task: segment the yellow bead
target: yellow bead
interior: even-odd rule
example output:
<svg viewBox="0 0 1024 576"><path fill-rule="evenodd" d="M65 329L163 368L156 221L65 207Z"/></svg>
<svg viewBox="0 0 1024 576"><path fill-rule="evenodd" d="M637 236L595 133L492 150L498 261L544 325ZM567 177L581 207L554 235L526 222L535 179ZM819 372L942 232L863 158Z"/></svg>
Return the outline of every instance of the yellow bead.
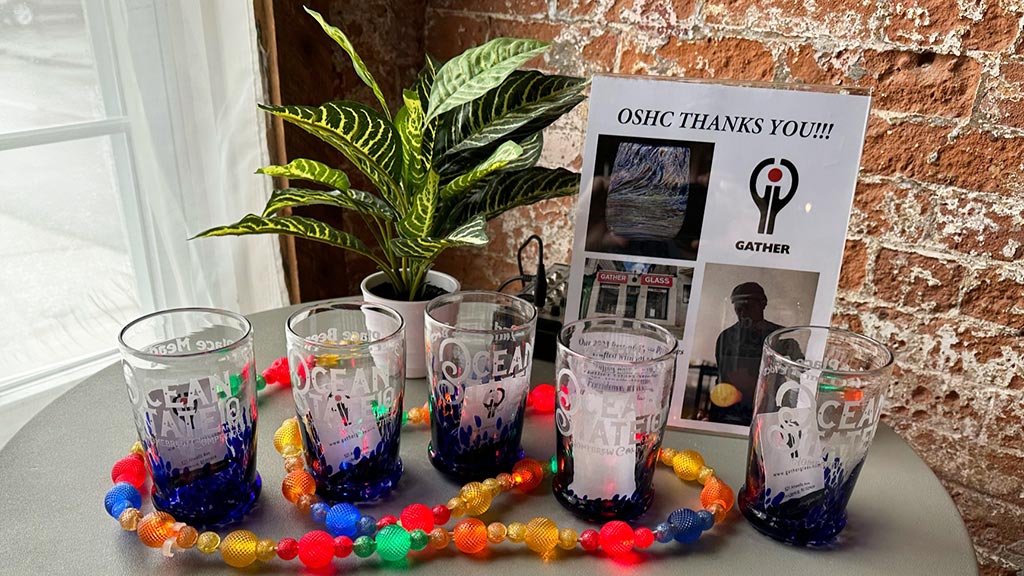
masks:
<svg viewBox="0 0 1024 576"><path fill-rule="evenodd" d="M292 447L301 448L301 436L298 423L295 418L289 418L283 422L281 426L274 432L273 443L276 450L285 457L291 456L285 453L285 448L290 446Z"/></svg>
<svg viewBox="0 0 1024 576"><path fill-rule="evenodd" d="M212 554L218 549L221 540L218 534L214 532L207 531L200 534L197 541L196 548L206 554Z"/></svg>
<svg viewBox="0 0 1024 576"><path fill-rule="evenodd" d="M296 470L300 470L304 469L305 465L304 459L300 456L294 456L285 459L285 468L286 472L292 472Z"/></svg>
<svg viewBox="0 0 1024 576"><path fill-rule="evenodd" d="M661 463L667 466L672 466L674 457L677 453L677 451L671 448L661 448L659 456Z"/></svg>
<svg viewBox="0 0 1024 576"><path fill-rule="evenodd" d="M414 424L418 424L422 419L422 414L420 408L415 407L408 410L409 421Z"/></svg>
<svg viewBox="0 0 1024 576"><path fill-rule="evenodd" d="M319 501L319 498L314 494L302 494L296 502L296 508L303 514L309 514L310 511L313 504Z"/></svg>
<svg viewBox="0 0 1024 576"><path fill-rule="evenodd" d="M511 542L518 543L523 542L526 536L527 528L524 524L518 522L514 522L507 525L507 537Z"/></svg>
<svg viewBox="0 0 1024 576"><path fill-rule="evenodd" d="M300 446L287 445L282 448L281 455L286 458L298 457L303 454L303 448Z"/></svg>
<svg viewBox="0 0 1024 576"><path fill-rule="evenodd" d="M336 354L322 354L316 357L316 366L328 368L337 366L341 360L341 356Z"/></svg>
<svg viewBox="0 0 1024 576"><path fill-rule="evenodd" d="M431 547L438 550L446 547L450 541L450 536L447 530L442 527L436 527L430 532L429 539L429 543Z"/></svg>
<svg viewBox="0 0 1024 576"><path fill-rule="evenodd" d="M525 541L528 547L538 553L544 554L554 549L559 544L559 531L556 525L552 520L542 517L538 517L529 521L526 527Z"/></svg>
<svg viewBox="0 0 1024 576"><path fill-rule="evenodd" d="M505 525L499 522L495 522L487 525L487 530L488 540L492 543L498 544L504 541L507 533L507 529Z"/></svg>
<svg viewBox="0 0 1024 576"><path fill-rule="evenodd" d="M514 480L511 474L507 473L500 473L495 477L501 487L502 491L509 491L513 489L515 485Z"/></svg>
<svg viewBox="0 0 1024 576"><path fill-rule="evenodd" d="M185 549L193 548L197 542L199 534L195 528L191 526L185 526L179 530L175 542L178 547Z"/></svg>
<svg viewBox="0 0 1024 576"><path fill-rule="evenodd" d="M477 516L486 512L489 508L492 499L491 492L481 482L471 482L462 487L459 496L465 502L466 508L466 514L469 516Z"/></svg>
<svg viewBox="0 0 1024 576"><path fill-rule="evenodd" d="M578 539L578 535L576 531L570 528L565 528L559 531L558 546L565 550L571 550L576 547Z"/></svg>
<svg viewBox="0 0 1024 576"><path fill-rule="evenodd" d="M277 548L274 540L268 539L260 539L257 544L256 549L256 558L261 561L265 562L275 559Z"/></svg>
<svg viewBox="0 0 1024 576"><path fill-rule="evenodd" d="M704 460L700 454L691 450L686 450L676 454L673 460L673 469L676 475L681 479L687 481L697 480L700 470L704 465Z"/></svg>
<svg viewBox="0 0 1024 576"><path fill-rule="evenodd" d="M161 548L167 539L175 536L174 519L170 514L160 511L154 511L144 516L140 521L137 527L137 534L141 542L147 546L157 548Z"/></svg>
<svg viewBox="0 0 1024 576"><path fill-rule="evenodd" d="M119 515L119 523L124 530L131 531L135 531L142 516L141 512L137 509L133 508L127 508Z"/></svg>
<svg viewBox="0 0 1024 576"><path fill-rule="evenodd" d="M135 441L130 450L130 454L144 455L144 451L141 441Z"/></svg>
<svg viewBox="0 0 1024 576"><path fill-rule="evenodd" d="M715 472L713 468L705 466L700 469L697 479L701 485L705 484L710 477L714 476Z"/></svg>
<svg viewBox="0 0 1024 576"><path fill-rule="evenodd" d="M497 496L502 491L501 486L497 479L491 478L487 478L482 483L485 488L490 491L491 497Z"/></svg>
<svg viewBox="0 0 1024 576"><path fill-rule="evenodd" d="M462 516L466 514L466 505L461 497L453 497L447 504L447 508L450 510L451 516L456 517Z"/></svg>
<svg viewBox="0 0 1024 576"><path fill-rule="evenodd" d="M241 568L248 566L255 562L256 558L256 549L258 542L257 536L252 532L245 530L237 530L228 534L223 540L220 545L220 549L222 557L225 563L232 567Z"/></svg>

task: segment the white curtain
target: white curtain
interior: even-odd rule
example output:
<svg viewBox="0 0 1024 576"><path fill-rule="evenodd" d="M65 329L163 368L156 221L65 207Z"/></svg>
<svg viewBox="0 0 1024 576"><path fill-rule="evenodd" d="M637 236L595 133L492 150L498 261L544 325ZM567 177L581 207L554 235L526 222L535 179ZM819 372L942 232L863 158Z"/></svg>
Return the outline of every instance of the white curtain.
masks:
<svg viewBox="0 0 1024 576"><path fill-rule="evenodd" d="M139 242L145 270L136 270L142 294L152 294L152 302L143 301L143 307L157 309L181 306L215 306L245 313L283 306L287 301L277 236L254 236L187 240L210 227L235 222L247 213L260 213L271 190L271 178L253 173L267 163L265 115L256 105L265 100L252 0L109 0L115 58L126 111L131 123L130 139L138 192L137 197L138 229L133 231L129 221L129 237Z"/></svg>

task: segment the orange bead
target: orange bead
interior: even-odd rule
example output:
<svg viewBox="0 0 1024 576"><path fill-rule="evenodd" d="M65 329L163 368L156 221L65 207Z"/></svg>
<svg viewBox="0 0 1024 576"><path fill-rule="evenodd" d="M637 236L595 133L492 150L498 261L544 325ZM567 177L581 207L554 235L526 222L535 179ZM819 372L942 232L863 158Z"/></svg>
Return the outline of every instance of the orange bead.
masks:
<svg viewBox="0 0 1024 576"><path fill-rule="evenodd" d="M495 522L487 525L488 540L492 543L498 544L504 541L507 533L507 529L505 525L499 522Z"/></svg>
<svg viewBox="0 0 1024 576"><path fill-rule="evenodd" d="M302 444L301 436L297 420L294 418L289 418L274 432L273 443L276 450L283 455L287 456L285 448L290 446L300 448Z"/></svg>
<svg viewBox="0 0 1024 576"><path fill-rule="evenodd" d="M193 526L185 526L179 530L176 539L176 543L180 548L187 549L191 548L197 544L199 533Z"/></svg>
<svg viewBox="0 0 1024 576"><path fill-rule="evenodd" d="M296 503L302 495L307 494L311 495L315 493L316 485L314 478L304 470L297 470L287 474L285 479L282 484L282 491L285 497L289 502Z"/></svg>
<svg viewBox="0 0 1024 576"><path fill-rule="evenodd" d="M296 502L297 509L303 514L309 514L313 504L319 501L319 498L314 494L301 494Z"/></svg>
<svg viewBox="0 0 1024 576"><path fill-rule="evenodd" d="M513 467L512 476L515 483L522 491L531 491L541 484L544 476L544 468L540 463L532 459L526 458L516 463Z"/></svg>
<svg viewBox="0 0 1024 576"><path fill-rule="evenodd" d="M436 527L430 532L429 539L429 543L432 548L437 549L442 549L446 547L450 541L450 536L447 530L442 527Z"/></svg>
<svg viewBox="0 0 1024 576"><path fill-rule="evenodd" d="M296 470L304 469L305 463L304 459L299 456L294 456L285 459L285 463L284 465L286 472L292 472Z"/></svg>
<svg viewBox="0 0 1024 576"><path fill-rule="evenodd" d="M455 525L453 532L453 538L457 548L461 551L468 554L475 554L485 549L488 541L488 534L487 529L483 522L475 518L467 518Z"/></svg>
<svg viewBox="0 0 1024 576"><path fill-rule="evenodd" d="M175 520L170 514L160 511L154 511L144 516L137 526L137 533L140 541L147 546L157 548L161 548L166 540L175 536L174 526Z"/></svg>
<svg viewBox="0 0 1024 576"><path fill-rule="evenodd" d="M126 508L119 517L119 523L124 530L131 531L135 531L137 528L142 516L141 512L137 509L133 508Z"/></svg>
<svg viewBox="0 0 1024 576"><path fill-rule="evenodd" d="M725 520L726 516L726 512L725 508L718 504L713 504L706 509L714 515L714 520L716 524L720 523Z"/></svg>
<svg viewBox="0 0 1024 576"><path fill-rule="evenodd" d="M733 491L725 483L715 476L711 476L706 482L701 492L701 501L703 508L708 509L713 503L723 507L727 513L732 508L735 498Z"/></svg>
<svg viewBox="0 0 1024 576"><path fill-rule="evenodd" d="M495 478L498 482L500 486L502 491L508 491L514 488L515 484L514 480L511 474L503 472L498 474Z"/></svg>

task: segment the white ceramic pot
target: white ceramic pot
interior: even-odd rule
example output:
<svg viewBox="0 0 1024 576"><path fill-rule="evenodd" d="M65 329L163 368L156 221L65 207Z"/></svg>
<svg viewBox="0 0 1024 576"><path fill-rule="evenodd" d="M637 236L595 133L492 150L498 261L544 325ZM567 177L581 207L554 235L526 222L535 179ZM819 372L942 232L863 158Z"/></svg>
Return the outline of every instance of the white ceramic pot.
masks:
<svg viewBox="0 0 1024 576"><path fill-rule="evenodd" d="M405 325L406 351L406 378L413 379L426 378L426 367L424 337L424 311L428 300L418 301L400 301L379 297L370 290L376 287L388 283L388 277L382 272L377 272L366 277L361 283L360 288L365 301L379 303L390 307L397 311L403 318ZM461 288L457 279L447 274L431 270L426 275L425 282L449 293L456 292Z"/></svg>

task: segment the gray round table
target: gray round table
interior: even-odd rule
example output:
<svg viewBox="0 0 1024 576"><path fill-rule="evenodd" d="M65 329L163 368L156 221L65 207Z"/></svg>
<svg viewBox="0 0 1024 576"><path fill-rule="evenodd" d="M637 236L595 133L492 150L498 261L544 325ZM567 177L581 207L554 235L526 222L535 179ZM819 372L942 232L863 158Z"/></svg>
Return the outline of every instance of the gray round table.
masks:
<svg viewBox="0 0 1024 576"><path fill-rule="evenodd" d="M881 425L849 507L849 523L837 546L826 551L790 547L758 534L734 508L728 520L707 533L695 545L655 544L638 564L575 551L543 560L522 545L495 544L484 557L468 557L451 550L421 553L407 563L419 574L556 574L560 576L612 574L863 574L977 574L976 561L967 531L951 500L932 472L890 428ZM172 559L163 558L159 550L146 547L105 513L102 500L110 485L110 465L125 455L136 437L119 365L109 366L54 401L23 428L0 453L0 574L195 574L232 573L217 554L205 555L195 550L181 551ZM264 538L298 537L316 527L280 495L284 464L272 446L272 435L282 420L294 414L289 392L270 385L260 397L258 464L264 484L259 506L243 526ZM439 476L426 457L429 429L411 426L404 428L401 449L406 470L397 491L384 503L364 507L370 515L397 514L406 503L443 503L457 492L458 485ZM696 448L735 491L743 481L746 440L668 431L663 445L678 449ZM541 514L581 532L587 526L555 502L548 481L529 496L514 492L498 497L483 521L523 522ZM699 507L699 487L679 481L666 467L658 467L654 507L639 521L651 527L678 506ZM284 353L283 325L290 308L254 314L257 365L264 367ZM555 451L552 415L528 416L524 441L527 455L546 461ZM403 569L382 564L376 556L363 560L352 556L334 562L338 573L399 572ZM274 560L249 571L270 574L302 574L303 566L297 561ZM422 405L426 397L424 380L411 380L406 385L406 407ZM534 382L550 382L554 370L550 362L537 362L534 371Z"/></svg>

